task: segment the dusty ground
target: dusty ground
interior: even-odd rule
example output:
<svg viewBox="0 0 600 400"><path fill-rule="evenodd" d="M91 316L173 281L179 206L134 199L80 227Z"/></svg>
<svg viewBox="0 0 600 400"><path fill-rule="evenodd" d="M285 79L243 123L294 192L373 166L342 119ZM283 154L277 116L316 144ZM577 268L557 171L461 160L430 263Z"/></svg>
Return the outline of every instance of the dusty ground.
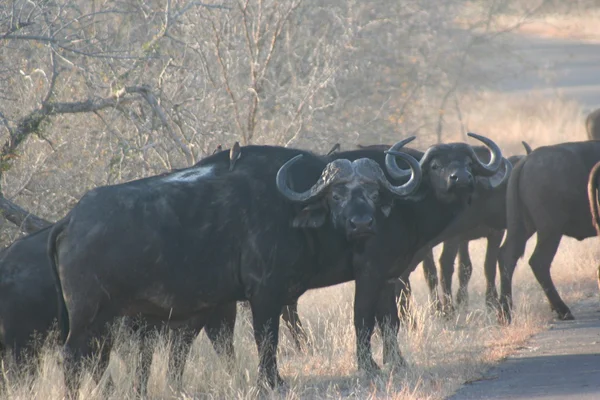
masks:
<svg viewBox="0 0 600 400"><path fill-rule="evenodd" d="M537 335L518 351L503 363L487 372L457 392L450 400L485 399L545 399L549 400L568 399L600 399L600 308L597 299L589 299L572 308L577 319L573 321L561 321L553 323L548 330Z"/></svg>

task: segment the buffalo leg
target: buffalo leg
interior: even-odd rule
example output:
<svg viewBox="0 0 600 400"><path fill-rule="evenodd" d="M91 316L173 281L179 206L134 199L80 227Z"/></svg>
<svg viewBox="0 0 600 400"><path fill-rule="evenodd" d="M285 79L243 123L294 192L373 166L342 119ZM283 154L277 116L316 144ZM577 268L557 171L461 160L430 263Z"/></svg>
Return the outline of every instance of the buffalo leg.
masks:
<svg viewBox="0 0 600 400"><path fill-rule="evenodd" d="M387 283L378 300L376 316L376 322L380 329L382 334L383 344L383 364L393 363L400 366L405 365L405 362L401 354L397 339L397 335L399 330L400 321L398 314L394 289L395 284Z"/></svg>
<svg viewBox="0 0 600 400"><path fill-rule="evenodd" d="M378 302L385 285L380 279L376 279L363 272L356 277L355 288L354 318L354 322L356 337L356 353L358 369L364 371L370 372L379 370L378 366L374 360L372 355L371 340L375 324L375 319Z"/></svg>
<svg viewBox="0 0 600 400"><path fill-rule="evenodd" d="M527 240L534 234L533 230L528 230L525 232L526 227L521 225L513 232L508 230L506 239L501 247L498 260L500 264L500 281L501 287L500 302L499 321L503 323L511 323L512 298L512 280L517 263L519 258L523 255ZM507 220L511 216L507 214Z"/></svg>
<svg viewBox="0 0 600 400"><path fill-rule="evenodd" d="M395 279L393 284L396 301L400 318L403 323L408 324L414 323L414 321L411 317L410 313L411 305L411 287L409 279L410 272L407 272L398 279Z"/></svg>
<svg viewBox="0 0 600 400"><path fill-rule="evenodd" d="M425 256L422 263L424 276L427 282L428 287L430 296L430 300L433 304L436 311L441 311L442 307L439 296L438 291L438 277L436 267L432 250L430 249Z"/></svg>
<svg viewBox="0 0 600 400"><path fill-rule="evenodd" d="M232 373L235 362L234 335L235 324L237 312L236 302L219 307L211 316L204 327L206 334L220 358L225 361L228 372Z"/></svg>
<svg viewBox="0 0 600 400"><path fill-rule="evenodd" d="M498 294L496 288L496 272L499 254L499 250L504 233L503 231L495 231L487 237L487 244L486 255L484 265L484 271L486 282L486 294L485 292L486 306L492 310L497 310L498 306Z"/></svg>
<svg viewBox="0 0 600 400"><path fill-rule="evenodd" d="M562 235L558 234L543 234L538 231L538 237L535 249L529 261L531 267L535 276L545 293L552 308L558 315L559 319L564 320L573 320L574 318L570 310L561 298L552 280L550 272L551 264L559 245Z"/></svg>
<svg viewBox="0 0 600 400"><path fill-rule="evenodd" d="M272 388L285 384L279 373L277 363L276 354L278 345L279 323L280 316L283 304L275 299L271 296L257 296L253 297L250 301L253 319L253 328L259 356L259 383L265 383Z"/></svg>
<svg viewBox="0 0 600 400"><path fill-rule="evenodd" d="M283 307L281 316L292 335L296 347L300 352L303 348L303 345L308 342L308 338L300 320L297 308L297 301L291 305L287 305Z"/></svg>
<svg viewBox="0 0 600 400"><path fill-rule="evenodd" d="M469 241L465 240L460 242L458 250L459 257L458 260L458 273L459 287L457 292L456 301L458 307L467 307L469 299L468 289L468 285L471 278L473 269L469 251Z"/></svg>
<svg viewBox="0 0 600 400"><path fill-rule="evenodd" d="M442 308L445 314L452 314L454 310L452 298L452 279L454 272L454 263L459 249L460 241L455 239L444 241L442 253L440 257L441 280L442 292Z"/></svg>
<svg viewBox="0 0 600 400"><path fill-rule="evenodd" d="M108 364L108 356L111 350L111 346L110 333L107 328L108 318L104 318L104 313L92 313L92 315L96 314L94 320L87 326L83 325L84 318L78 318L82 315L76 312L69 314L70 322L70 328L68 336L63 347L64 355L65 376L67 387L71 397L74 397L79 388L79 375L85 359L93 355L98 355L98 362L93 374L95 379L99 378L104 372Z"/></svg>

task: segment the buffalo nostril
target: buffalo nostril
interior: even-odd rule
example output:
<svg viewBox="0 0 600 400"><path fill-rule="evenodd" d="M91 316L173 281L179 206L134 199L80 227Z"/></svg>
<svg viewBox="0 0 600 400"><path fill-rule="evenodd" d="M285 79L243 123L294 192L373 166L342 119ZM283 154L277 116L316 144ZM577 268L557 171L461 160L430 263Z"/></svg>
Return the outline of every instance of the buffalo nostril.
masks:
<svg viewBox="0 0 600 400"><path fill-rule="evenodd" d="M371 228L373 225L374 221L372 217L352 217L350 221L349 222L350 227L354 230L359 229Z"/></svg>
<svg viewBox="0 0 600 400"><path fill-rule="evenodd" d="M450 180L455 181L459 180L458 179L458 176L456 174L452 174L451 176L450 174Z"/></svg>

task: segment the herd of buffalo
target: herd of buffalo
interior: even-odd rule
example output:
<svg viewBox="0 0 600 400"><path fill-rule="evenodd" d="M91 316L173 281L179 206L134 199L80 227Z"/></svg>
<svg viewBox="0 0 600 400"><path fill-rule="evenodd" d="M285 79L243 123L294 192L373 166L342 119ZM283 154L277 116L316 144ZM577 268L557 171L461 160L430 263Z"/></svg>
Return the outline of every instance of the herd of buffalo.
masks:
<svg viewBox="0 0 600 400"><path fill-rule="evenodd" d="M355 281L354 317L357 367L370 372L379 368L372 355L371 338L376 327L382 331L384 364L405 365L397 340L399 326L409 307L410 291L409 276L422 261L433 302L445 315L454 312L451 286L455 257L459 256L459 287L455 302L466 305L472 266L468 251L469 240L487 238L485 265L486 303L503 324L511 321L513 272L529 238L537 232L537 243L529 263L553 310L562 320L574 317L555 288L549 269L563 234L580 240L599 234L600 138L600 110L590 115L585 123L591 140L558 144L531 149L524 141L524 154L506 158L491 139L472 133L467 134L483 144L451 143L433 145L424 152L406 146L414 137L389 145L359 146L357 150L341 151L338 144L326 155L276 146L234 146L228 150L219 149L190 168L88 191L61 221L14 242L0 253L0 337L3 353L18 364L32 354L31 338L35 332L47 333L58 320L67 387L77 391L81 363L91 355L101 360L93 378L98 379L106 368L112 344L109 327L117 318L124 317L142 339L139 390L145 392L152 354L148 349L150 334L165 326L178 337L178 346L172 346L169 372L175 380L182 374L185 359L175 354L185 354L202 328L230 368L235 359L233 336L237 302L247 302L251 308L254 334L259 353L259 381L271 387L284 384L276 365L280 314L290 329L299 349L307 342L297 310L297 299L308 290ZM438 296L438 278L431 248L442 242L444 247L440 260L442 296ZM500 272L500 295L496 289L496 264Z"/></svg>

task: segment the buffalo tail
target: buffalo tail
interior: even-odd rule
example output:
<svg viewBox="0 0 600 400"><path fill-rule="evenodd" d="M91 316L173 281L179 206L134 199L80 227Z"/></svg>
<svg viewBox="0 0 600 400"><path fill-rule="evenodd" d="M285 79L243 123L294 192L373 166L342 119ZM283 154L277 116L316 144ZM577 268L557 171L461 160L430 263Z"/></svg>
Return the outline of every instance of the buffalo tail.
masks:
<svg viewBox="0 0 600 400"><path fill-rule="evenodd" d="M60 339L63 344L65 342L69 332L69 318L63 294L62 286L58 272L58 268L57 237L63 232L69 221L68 216L54 225L50 233L48 241L48 254L53 275L55 282L55 286L57 295L58 313L58 325L60 333Z"/></svg>

